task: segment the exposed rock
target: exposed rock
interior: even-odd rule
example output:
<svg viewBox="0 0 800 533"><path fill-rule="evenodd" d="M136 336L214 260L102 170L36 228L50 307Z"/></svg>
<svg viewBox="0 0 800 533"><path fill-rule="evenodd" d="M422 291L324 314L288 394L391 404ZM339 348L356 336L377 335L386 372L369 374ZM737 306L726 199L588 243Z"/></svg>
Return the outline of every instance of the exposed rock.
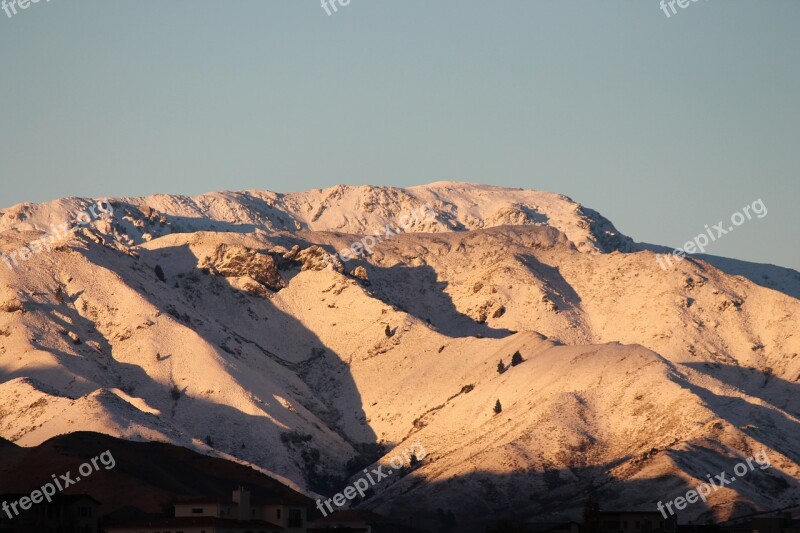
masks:
<svg viewBox="0 0 800 533"><path fill-rule="evenodd" d="M481 305L478 309L468 313L476 322L480 324L484 324L488 317L488 310L492 304L488 302Z"/></svg>
<svg viewBox="0 0 800 533"><path fill-rule="evenodd" d="M240 288L244 289L245 286L250 286L249 292L259 292L249 281L259 284L273 291L278 291L286 285L280 275L275 261L272 256L238 245L228 245L224 244L218 246L212 256L207 258L200 263L199 267L227 278L250 278Z"/></svg>
<svg viewBox="0 0 800 533"><path fill-rule="evenodd" d="M295 260L300 252L302 250L301 249L300 245L294 245L291 250L287 252L283 255L283 259L287 260L288 261Z"/></svg>
<svg viewBox="0 0 800 533"><path fill-rule="evenodd" d="M248 276L229 278L228 279L232 286L244 292L263 297L269 297L270 292L265 285Z"/></svg>
<svg viewBox="0 0 800 533"><path fill-rule="evenodd" d="M543 295L542 298L542 303L544 304L545 308L548 312L557 313L558 313L558 307L547 295Z"/></svg>
<svg viewBox="0 0 800 533"><path fill-rule="evenodd" d="M6 312L13 313L11 312L21 311L23 308L21 301L17 298L13 298L0 305L0 310Z"/></svg>
<svg viewBox="0 0 800 533"><path fill-rule="evenodd" d="M363 266L359 265L352 270L351 273L352 276L366 282L369 281L367 271Z"/></svg>
<svg viewBox="0 0 800 533"><path fill-rule="evenodd" d="M296 255L296 260L302 263L302 271L310 270L319 271L331 267L336 271L340 273L344 273L344 266L339 258L330 254L317 244L303 250Z"/></svg>

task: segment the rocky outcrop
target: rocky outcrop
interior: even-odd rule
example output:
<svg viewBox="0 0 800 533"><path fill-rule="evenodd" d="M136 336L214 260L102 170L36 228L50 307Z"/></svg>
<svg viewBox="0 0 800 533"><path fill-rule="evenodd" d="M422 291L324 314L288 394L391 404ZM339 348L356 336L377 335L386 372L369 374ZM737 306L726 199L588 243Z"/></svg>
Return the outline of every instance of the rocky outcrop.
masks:
<svg viewBox="0 0 800 533"><path fill-rule="evenodd" d="M313 270L317 271L330 268L340 273L344 273L344 267L341 261L336 257L331 255L320 246L314 245L295 254L295 260L302 264L302 270Z"/></svg>
<svg viewBox="0 0 800 533"><path fill-rule="evenodd" d="M363 282L368 282L369 280L368 275L366 270L363 266L359 265L354 268L351 272L351 276L355 277Z"/></svg>
<svg viewBox="0 0 800 533"><path fill-rule="evenodd" d="M214 254L204 259L199 266L213 274L242 281L238 285L247 292L264 295L264 288L274 291L278 291L286 285L279 273L275 259L270 255L239 245L223 245L217 247Z"/></svg>

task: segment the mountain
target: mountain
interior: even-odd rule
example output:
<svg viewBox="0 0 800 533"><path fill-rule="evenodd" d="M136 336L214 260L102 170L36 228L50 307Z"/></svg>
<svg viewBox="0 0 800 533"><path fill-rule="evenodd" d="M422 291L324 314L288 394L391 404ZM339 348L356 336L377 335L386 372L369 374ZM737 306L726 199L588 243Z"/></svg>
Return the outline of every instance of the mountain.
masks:
<svg viewBox="0 0 800 533"><path fill-rule="evenodd" d="M787 506L799 497L800 465L798 380L800 373L798 323L800 276L793 270L742 264L691 258L663 271L650 248L619 233L609 220L559 194L447 182L409 188L341 186L291 195L259 191L96 200L75 198L9 207L0 216L0 436L20 446L35 446L65 432L92 431L129 440L166 442L251 465L292 486L329 498L357 479L367 465L387 462L413 445L425 446L427 457L380 482L363 506L384 514L436 523L438 508L456 513L462 531L479 530L491 518L548 521L579 515L588 494L598 495L604 508L650 510L763 450L771 462L679 513L680 521L723 519L750 511ZM359 240L371 250L352 259L337 253ZM47 237L58 225L78 219L67 235ZM509 366L516 351L524 362Z"/></svg>
<svg viewBox="0 0 800 533"><path fill-rule="evenodd" d="M116 199L115 230L107 231L120 241L137 244L171 233L210 231L249 233L260 231L320 231L365 234L376 228L383 229L387 223L397 224L400 217L429 204L438 215L428 223L415 225L410 232L468 231L506 225L546 225L560 230L581 250L606 252L619 249L630 249L633 241L620 235L607 219L562 195L545 192L448 182L440 182L425 186L408 188L339 186L298 193L281 194L266 191L220 192L193 197L170 195ZM46 230L52 225L66 221L95 203L89 199L69 198L42 204L20 204L0 212L0 231Z"/></svg>

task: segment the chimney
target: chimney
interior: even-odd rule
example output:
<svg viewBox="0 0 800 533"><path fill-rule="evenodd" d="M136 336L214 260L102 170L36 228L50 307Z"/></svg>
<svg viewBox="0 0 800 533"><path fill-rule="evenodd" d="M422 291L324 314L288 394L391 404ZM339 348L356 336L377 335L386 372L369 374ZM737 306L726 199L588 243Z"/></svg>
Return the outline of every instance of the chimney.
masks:
<svg viewBox="0 0 800 533"><path fill-rule="evenodd" d="M251 520L252 516L251 517L250 495L249 491L246 490L241 486L232 492L232 499L237 505L237 520L244 521Z"/></svg>

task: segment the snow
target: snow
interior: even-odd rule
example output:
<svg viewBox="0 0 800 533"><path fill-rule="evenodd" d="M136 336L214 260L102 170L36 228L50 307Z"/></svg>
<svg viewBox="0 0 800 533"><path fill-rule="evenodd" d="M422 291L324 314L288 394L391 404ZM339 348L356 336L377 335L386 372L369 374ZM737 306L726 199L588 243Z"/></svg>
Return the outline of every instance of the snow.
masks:
<svg viewBox="0 0 800 533"><path fill-rule="evenodd" d="M787 269L776 291L698 260L684 261L666 272L657 265L655 254L618 233L607 219L559 194L449 182L404 189L342 186L291 194L255 191L113 199L113 222L93 222L50 253L37 254L12 271L0 263L0 436L28 447L67 431L90 430L130 439L167 441L250 464L308 490L309 468L321 473L341 471L360 443L383 442L387 458L419 441L430 455L412 474L382 482L369 506L391 514L412 505L431 516L437 508L466 507L476 520L505 511L524 518L551 519L559 512L579 512L588 490L600 490L605 506L648 510L764 448L774 464L687 510L681 519L726 518L738 508L776 508L797 498L800 454L796 444L799 364L797 279ZM247 263L267 270L294 246L320 245L331 253L427 204L434 206L437 216L377 245L370 256L346 262L344 273L286 262L278 270L285 288L252 292L253 277L209 271L207 260L223 245L250 258L269 253L274 259ZM16 249L93 201L71 197L46 204L13 206L0 215L1 251ZM495 367L518 350L526 361L499 375ZM347 274L358 266L365 268L368 283ZM302 453L318 449L319 460L310 465ZM165 283L156 278L155 266L163 268ZM498 398L503 412L492 412Z"/></svg>

